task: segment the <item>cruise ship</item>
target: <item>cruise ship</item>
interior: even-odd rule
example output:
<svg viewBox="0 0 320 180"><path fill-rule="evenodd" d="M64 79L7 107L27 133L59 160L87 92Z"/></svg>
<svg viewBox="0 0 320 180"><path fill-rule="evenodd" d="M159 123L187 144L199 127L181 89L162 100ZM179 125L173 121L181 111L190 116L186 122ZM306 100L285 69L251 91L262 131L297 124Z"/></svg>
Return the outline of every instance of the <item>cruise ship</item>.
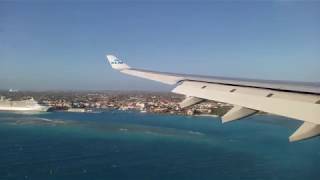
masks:
<svg viewBox="0 0 320 180"><path fill-rule="evenodd" d="M44 112L48 110L49 108L50 107L40 105L39 103L32 98L26 100L16 101L12 101L8 99L5 99L2 95L0 98L0 111L23 111L30 112L28 111L39 112Z"/></svg>

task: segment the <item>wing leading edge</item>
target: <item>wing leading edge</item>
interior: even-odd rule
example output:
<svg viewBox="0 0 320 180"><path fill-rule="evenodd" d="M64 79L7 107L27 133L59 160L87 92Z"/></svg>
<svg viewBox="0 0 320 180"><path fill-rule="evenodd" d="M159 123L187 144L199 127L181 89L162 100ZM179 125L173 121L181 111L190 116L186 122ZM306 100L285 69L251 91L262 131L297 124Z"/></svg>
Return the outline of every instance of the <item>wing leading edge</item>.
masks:
<svg viewBox="0 0 320 180"><path fill-rule="evenodd" d="M119 70L122 73L143 78L152 80L171 85L176 85L172 92L185 95L188 97L181 103L181 107L191 106L205 100L212 100L232 104L235 106L226 114L222 118L223 123L240 119L254 114L260 111L279 115L300 120L305 122L289 137L289 141L297 141L313 137L320 134L320 84L314 83L299 83L279 81L272 81L245 79L231 78L216 77L182 74L169 73L152 71L132 68L127 65L116 57L112 55L106 55L107 58L113 69Z"/></svg>

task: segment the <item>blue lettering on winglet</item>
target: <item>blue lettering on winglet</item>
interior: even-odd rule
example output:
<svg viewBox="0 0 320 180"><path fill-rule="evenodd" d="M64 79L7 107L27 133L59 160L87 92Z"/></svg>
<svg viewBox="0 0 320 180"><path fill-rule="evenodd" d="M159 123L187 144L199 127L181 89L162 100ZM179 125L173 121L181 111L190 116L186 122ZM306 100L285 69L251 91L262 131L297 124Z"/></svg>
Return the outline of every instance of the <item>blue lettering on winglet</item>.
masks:
<svg viewBox="0 0 320 180"><path fill-rule="evenodd" d="M112 64L124 64L121 60L117 59L116 59L112 62L110 63Z"/></svg>

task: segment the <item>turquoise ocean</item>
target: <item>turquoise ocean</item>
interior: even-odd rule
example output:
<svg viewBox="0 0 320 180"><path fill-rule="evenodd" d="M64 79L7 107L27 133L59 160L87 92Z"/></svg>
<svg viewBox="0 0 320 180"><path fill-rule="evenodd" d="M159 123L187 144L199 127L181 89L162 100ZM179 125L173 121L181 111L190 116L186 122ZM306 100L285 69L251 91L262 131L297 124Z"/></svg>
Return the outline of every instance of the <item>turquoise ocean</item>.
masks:
<svg viewBox="0 0 320 180"><path fill-rule="evenodd" d="M0 113L0 180L21 180L25 179L36 180L156 180L239 180L318 180L320 176L320 139L316 138L294 143L289 143L288 138L302 122L276 116L260 115L253 116L240 121L225 124L221 124L219 118L209 117L192 117L169 115L160 115L135 112L108 111L99 113L70 113L58 112L38 114L24 114Z"/></svg>

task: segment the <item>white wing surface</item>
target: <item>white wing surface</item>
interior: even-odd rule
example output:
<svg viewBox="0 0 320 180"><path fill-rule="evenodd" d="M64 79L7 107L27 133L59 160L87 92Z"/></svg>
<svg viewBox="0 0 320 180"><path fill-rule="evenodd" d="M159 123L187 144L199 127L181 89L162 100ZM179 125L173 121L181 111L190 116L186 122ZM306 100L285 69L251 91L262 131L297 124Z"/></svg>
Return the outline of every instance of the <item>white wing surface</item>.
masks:
<svg viewBox="0 0 320 180"><path fill-rule="evenodd" d="M191 106L205 100L212 100L232 104L235 106L221 118L223 123L241 119L261 111L291 118L297 119L304 122L289 138L290 141L297 141L313 137L320 134L320 83L304 83L298 82L276 81L232 78L204 76L197 75L180 74L152 71L132 68L127 65L116 57L112 55L107 55L106 57L113 68L123 73L130 75L152 80L171 85L177 85L171 92L188 96L180 105L183 107Z"/></svg>

